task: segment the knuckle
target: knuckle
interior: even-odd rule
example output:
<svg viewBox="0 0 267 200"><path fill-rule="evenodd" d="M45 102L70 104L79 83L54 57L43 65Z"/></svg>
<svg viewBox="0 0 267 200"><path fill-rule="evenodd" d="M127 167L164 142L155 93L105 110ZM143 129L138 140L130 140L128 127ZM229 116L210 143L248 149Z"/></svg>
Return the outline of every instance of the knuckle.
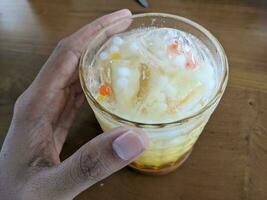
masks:
<svg viewBox="0 0 267 200"><path fill-rule="evenodd" d="M68 41L68 37L61 39L58 43L56 49L66 49L67 46L69 42Z"/></svg>
<svg viewBox="0 0 267 200"><path fill-rule="evenodd" d="M102 21L98 19L98 20L95 21L96 27L99 31L100 30L104 28L105 26Z"/></svg>
<svg viewBox="0 0 267 200"><path fill-rule="evenodd" d="M19 107L22 103L22 95L21 95L16 99L15 104L15 108Z"/></svg>
<svg viewBox="0 0 267 200"><path fill-rule="evenodd" d="M15 114L16 114L21 110L23 109L24 111L28 106L29 102L24 100L26 99L25 94L26 91L24 92L17 98L15 102L14 109Z"/></svg>
<svg viewBox="0 0 267 200"><path fill-rule="evenodd" d="M83 177L86 179L91 179L96 180L101 175L101 171L102 163L100 157L98 153L92 154L88 154L82 153L80 159L79 165L79 169L81 173L82 177Z"/></svg>
<svg viewBox="0 0 267 200"><path fill-rule="evenodd" d="M90 180L93 181L97 181L101 179L101 177L108 172L108 168L105 165L102 157L99 151L98 153L97 151L88 153L87 151L82 151L84 152L81 152L78 162L78 167L77 171L78 171L77 178L80 180L86 181Z"/></svg>
<svg viewBox="0 0 267 200"><path fill-rule="evenodd" d="M79 58L80 54L76 52L79 52L75 46L76 46L76 43L71 36L68 36L68 37L61 39L58 43L55 49L56 52L62 53L66 55L67 54L69 56L73 56L73 55L78 58Z"/></svg>
<svg viewBox="0 0 267 200"><path fill-rule="evenodd" d="M36 107L35 103L36 104L34 100L29 93L30 92L29 89L27 89L16 99L14 107L14 117L13 119L19 118L24 120L28 118L26 117L31 117L34 113L35 107Z"/></svg>

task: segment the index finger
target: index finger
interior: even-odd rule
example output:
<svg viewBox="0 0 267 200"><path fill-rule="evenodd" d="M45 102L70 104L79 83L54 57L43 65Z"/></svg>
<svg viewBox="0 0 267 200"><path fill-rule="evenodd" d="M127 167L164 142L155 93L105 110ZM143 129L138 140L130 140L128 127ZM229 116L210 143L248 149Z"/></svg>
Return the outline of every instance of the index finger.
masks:
<svg viewBox="0 0 267 200"><path fill-rule="evenodd" d="M100 18L85 26L78 31L71 35L68 39L72 41L72 44L74 48L73 50L76 51L77 55L80 56L85 46L85 45L90 38L91 37L97 32L107 26L113 23L119 19L124 17L131 16L131 12L127 9L124 9L104 16ZM115 29L109 34L114 34L120 31Z"/></svg>
<svg viewBox="0 0 267 200"><path fill-rule="evenodd" d="M51 86L51 87L60 89L68 86L68 82L72 79L74 75L77 76L76 70L78 65L79 59L84 48L86 44L90 39L95 34L100 30L105 27L113 23L119 19L122 18L131 16L131 12L127 9L124 9L104 16L100 18L85 26L78 31L64 39L60 42L58 46L52 54L38 75L36 81L41 83L41 85ZM121 30L113 30L114 34Z"/></svg>

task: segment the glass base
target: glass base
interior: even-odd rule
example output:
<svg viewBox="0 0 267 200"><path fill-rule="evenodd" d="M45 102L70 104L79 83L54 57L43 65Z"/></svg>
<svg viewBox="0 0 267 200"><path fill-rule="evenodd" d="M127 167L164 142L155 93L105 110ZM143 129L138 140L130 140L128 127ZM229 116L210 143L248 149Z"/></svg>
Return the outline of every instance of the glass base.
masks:
<svg viewBox="0 0 267 200"><path fill-rule="evenodd" d="M193 149L192 147L190 150L186 152L183 156L181 156L179 160L174 163L163 166L159 168L146 167L142 168L141 168L137 166L133 163L129 165L129 167L138 172L142 174L149 175L157 176L158 175L164 175L169 173L175 170L180 166L187 160L191 153Z"/></svg>

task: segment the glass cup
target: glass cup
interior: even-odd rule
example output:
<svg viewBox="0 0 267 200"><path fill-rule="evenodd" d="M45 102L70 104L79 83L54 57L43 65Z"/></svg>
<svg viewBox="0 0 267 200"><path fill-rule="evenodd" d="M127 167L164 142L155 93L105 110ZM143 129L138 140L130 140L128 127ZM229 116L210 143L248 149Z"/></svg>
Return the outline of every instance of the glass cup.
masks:
<svg viewBox="0 0 267 200"><path fill-rule="evenodd" d="M181 165L189 156L195 143L200 135L203 129L220 100L223 94L227 84L229 70L227 58L222 47L216 38L202 26L188 19L178 16L161 13L146 13L144 14L139 14L129 17L121 19L104 28L95 35L89 42L81 58L79 72L81 84L87 99L101 127L104 131L120 126L128 126L137 127L143 129L149 137L150 141L149 147L142 156L129 165L131 167L143 173L156 175L165 174L172 171ZM123 118L109 111L99 104L90 91L92 87L92 77L96 77L100 71L92 64L97 52L108 38L117 33L130 31L134 29L149 27L158 27L173 28L187 32L195 36L208 48L215 60L216 74L218 82L217 88L209 102L201 109L191 115L177 121L166 123L150 124L131 121Z"/></svg>

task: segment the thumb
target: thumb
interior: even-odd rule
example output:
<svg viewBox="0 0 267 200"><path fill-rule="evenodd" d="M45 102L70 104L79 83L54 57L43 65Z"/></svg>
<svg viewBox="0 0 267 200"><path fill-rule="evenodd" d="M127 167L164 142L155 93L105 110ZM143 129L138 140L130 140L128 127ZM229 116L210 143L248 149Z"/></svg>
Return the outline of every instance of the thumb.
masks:
<svg viewBox="0 0 267 200"><path fill-rule="evenodd" d="M131 129L124 127L119 127L98 136L80 148L79 150L53 170L53 182L56 183L55 192L60 193L55 195L59 199L69 197L73 198L78 194L92 185L117 171L127 165L143 153L148 146L148 138L142 130L135 128Z"/></svg>

